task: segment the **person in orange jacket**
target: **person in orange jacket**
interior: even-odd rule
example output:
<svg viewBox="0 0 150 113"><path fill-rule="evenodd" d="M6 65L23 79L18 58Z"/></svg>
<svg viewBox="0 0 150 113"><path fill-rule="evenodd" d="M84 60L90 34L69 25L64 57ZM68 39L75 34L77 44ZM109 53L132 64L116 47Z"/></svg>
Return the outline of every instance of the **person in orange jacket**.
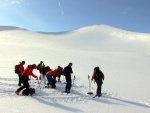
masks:
<svg viewBox="0 0 150 113"><path fill-rule="evenodd" d="M29 88L30 86L28 82L29 78L29 76L33 76L33 77L37 78L37 76L33 74L32 70L33 72L33 69L36 69L36 64L31 64L33 65L28 65L27 67L23 72L21 78L21 80L23 84L23 86L22 86L15 91L15 94L19 95L19 93L22 89L26 88L26 94L28 97Z"/></svg>
<svg viewBox="0 0 150 113"><path fill-rule="evenodd" d="M60 72L61 71L63 70L59 67L61 66L58 66L57 69L49 71L46 73L46 77L48 81L48 85L47 83L48 86L51 85L51 88L55 88L56 87L55 83L56 85L56 77Z"/></svg>
<svg viewBox="0 0 150 113"><path fill-rule="evenodd" d="M100 97L101 95L101 91L102 87L101 89L103 82L104 78L104 74L103 73L99 68L100 67L95 67L94 70L91 80L95 80L95 81L97 85L97 87L96 96Z"/></svg>
<svg viewBox="0 0 150 113"><path fill-rule="evenodd" d="M19 68L18 78L19 78L18 86L21 86L21 82L22 84L21 80L21 76L24 70L23 64L24 66L25 62L26 61L22 61L22 63L21 61L18 68Z"/></svg>

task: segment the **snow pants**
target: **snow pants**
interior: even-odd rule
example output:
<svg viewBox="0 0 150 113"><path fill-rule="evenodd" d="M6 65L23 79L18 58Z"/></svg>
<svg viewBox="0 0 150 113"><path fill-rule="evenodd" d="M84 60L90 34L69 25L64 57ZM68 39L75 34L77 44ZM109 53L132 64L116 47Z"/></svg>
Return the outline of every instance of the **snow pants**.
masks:
<svg viewBox="0 0 150 113"><path fill-rule="evenodd" d="M46 75L46 77L48 81L48 85L51 85L53 89L54 88L56 87L55 83L56 85L56 82L52 77L51 75Z"/></svg>
<svg viewBox="0 0 150 113"><path fill-rule="evenodd" d="M66 81L66 86L65 91L69 91L69 93L72 85L71 75L65 75Z"/></svg>
<svg viewBox="0 0 150 113"><path fill-rule="evenodd" d="M101 95L102 83L103 85L102 79L95 79L95 81L97 85L97 93L96 91L97 95L101 96L99 95Z"/></svg>
<svg viewBox="0 0 150 113"><path fill-rule="evenodd" d="M21 76L23 75L19 74L18 73L19 83L18 81L18 86L21 86L21 82L22 84L21 80Z"/></svg>
<svg viewBox="0 0 150 113"><path fill-rule="evenodd" d="M40 83L39 83L41 87L42 82L45 87L46 81L46 79L45 75L42 74L40 75L41 79Z"/></svg>
<svg viewBox="0 0 150 113"><path fill-rule="evenodd" d="M23 89L26 88L26 91L28 95L30 85L29 84L28 82L29 78L25 76L21 76L21 80L23 84L24 85L17 89L17 92L19 92Z"/></svg>

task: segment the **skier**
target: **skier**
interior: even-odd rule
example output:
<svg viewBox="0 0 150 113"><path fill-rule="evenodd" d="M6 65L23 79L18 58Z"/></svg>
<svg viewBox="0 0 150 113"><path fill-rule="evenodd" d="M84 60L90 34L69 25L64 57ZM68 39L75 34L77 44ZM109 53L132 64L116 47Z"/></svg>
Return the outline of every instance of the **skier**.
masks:
<svg viewBox="0 0 150 113"><path fill-rule="evenodd" d="M45 76L48 71L52 71L51 70L49 66L45 66L47 67L42 68L41 73L41 80L39 84L40 87L43 81L44 81L44 87L46 83L46 79Z"/></svg>
<svg viewBox="0 0 150 113"><path fill-rule="evenodd" d="M61 78L63 68L60 66L57 67L60 69L60 70L58 74L57 73L58 81L58 82L62 82L60 80L60 76Z"/></svg>
<svg viewBox="0 0 150 113"><path fill-rule="evenodd" d="M74 64L70 63L69 64L69 65L64 68L63 73L65 77L66 81L66 85L65 90L66 93L70 93L71 88L72 84L71 74L73 73L72 69L72 65Z"/></svg>
<svg viewBox="0 0 150 113"><path fill-rule="evenodd" d="M26 69L23 71L21 79L23 84L23 86L22 86L15 91L15 94L19 95L19 93L22 89L26 88L26 94L28 97L29 87L30 87L28 82L29 78L30 75L36 78L38 77L32 73L33 69L36 69L36 64L31 64L33 65L28 65Z"/></svg>
<svg viewBox="0 0 150 113"><path fill-rule="evenodd" d="M57 69L49 71L46 73L46 77L48 81L48 84L47 84L49 89L50 86L49 85L51 85L51 88L56 88L56 84L55 86L56 82L56 78L57 74L61 72L62 71L59 65L57 68Z"/></svg>
<svg viewBox="0 0 150 113"><path fill-rule="evenodd" d="M97 85L97 87L96 96L100 97L101 95L101 89L103 82L102 80L104 80L104 76L103 72L98 68L100 67L95 67L94 70L91 80L93 80L94 79Z"/></svg>
<svg viewBox="0 0 150 113"><path fill-rule="evenodd" d="M37 71L38 69L41 75L42 68L46 67L45 66L43 62L44 61L40 61L40 62L37 67Z"/></svg>

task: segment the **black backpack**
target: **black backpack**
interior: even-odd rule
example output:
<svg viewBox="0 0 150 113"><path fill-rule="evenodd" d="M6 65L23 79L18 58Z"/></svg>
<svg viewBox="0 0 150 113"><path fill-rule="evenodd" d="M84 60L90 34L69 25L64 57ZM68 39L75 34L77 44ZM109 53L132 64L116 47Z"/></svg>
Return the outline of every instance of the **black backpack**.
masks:
<svg viewBox="0 0 150 113"><path fill-rule="evenodd" d="M98 78L102 78L101 70L100 72L96 72L95 75L96 80Z"/></svg>
<svg viewBox="0 0 150 113"><path fill-rule="evenodd" d="M21 73L19 71L19 64L17 65L15 65L15 70L14 70L16 74L17 74Z"/></svg>
<svg viewBox="0 0 150 113"><path fill-rule="evenodd" d="M102 78L102 73L99 68L100 67L96 67L94 68L95 72L95 79Z"/></svg>
<svg viewBox="0 0 150 113"><path fill-rule="evenodd" d="M62 75L66 75L67 71L67 67L65 67L62 72Z"/></svg>
<svg viewBox="0 0 150 113"><path fill-rule="evenodd" d="M41 70L40 64L38 64L37 69L37 70Z"/></svg>

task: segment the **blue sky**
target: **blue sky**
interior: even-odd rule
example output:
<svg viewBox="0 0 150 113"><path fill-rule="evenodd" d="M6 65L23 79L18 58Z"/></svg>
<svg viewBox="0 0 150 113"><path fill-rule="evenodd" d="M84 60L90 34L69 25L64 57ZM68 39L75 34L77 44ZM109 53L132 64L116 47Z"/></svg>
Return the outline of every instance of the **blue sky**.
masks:
<svg viewBox="0 0 150 113"><path fill-rule="evenodd" d="M34 31L55 32L67 31L74 30L87 26L104 24L115 27L130 31L137 32L146 33L150 33L150 0L1 0L0 3L0 26L15 26L23 28Z"/></svg>

